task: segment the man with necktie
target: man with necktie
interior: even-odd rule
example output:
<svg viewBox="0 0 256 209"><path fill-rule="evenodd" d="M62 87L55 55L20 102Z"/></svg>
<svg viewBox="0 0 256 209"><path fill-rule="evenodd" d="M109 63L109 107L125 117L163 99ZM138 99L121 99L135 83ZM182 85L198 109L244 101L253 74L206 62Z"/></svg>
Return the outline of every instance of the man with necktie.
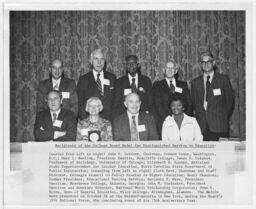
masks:
<svg viewBox="0 0 256 209"><path fill-rule="evenodd" d="M207 51L201 54L200 66L204 74L196 78L191 82L191 95L192 101L195 111L195 115L197 120L199 124L204 137L203 141L218 141L220 137L229 137L229 119L232 113L234 105L234 97L232 87L228 76L219 73L215 71L215 61L211 52Z"/></svg>
<svg viewBox="0 0 256 209"><path fill-rule="evenodd" d="M153 140L157 140L159 139L156 128L155 122L153 116L152 116L148 113L140 112L141 102L139 95L136 93L129 93L126 97L124 103L124 104L126 108L126 112L120 115L114 119L113 128L113 130L114 140L119 141L138 141Z"/></svg>
<svg viewBox="0 0 256 209"><path fill-rule="evenodd" d="M148 112L152 113L152 85L151 81L147 76L141 75L140 69L140 65L138 64L138 60L137 56L133 55L128 55L125 60L126 60L126 75L122 77L117 80L115 86L114 107L114 115L117 116L125 112L126 110L125 106L124 105L124 100L126 96L127 95L131 93L137 93L139 96L141 100L141 106L140 111L149 113Z"/></svg>
<svg viewBox="0 0 256 209"><path fill-rule="evenodd" d="M165 78L159 81L156 81L153 85L153 100L155 113L156 117L158 133L160 134L162 129L162 126L163 122L167 116L171 114L169 110L168 103L168 98L174 93L179 93L183 95L184 99L186 99L187 107L185 113L190 116L192 116L192 107L190 93L187 83L188 82L177 80L178 74L178 68L176 63L174 60L170 60L163 69L163 71Z"/></svg>
<svg viewBox="0 0 256 209"><path fill-rule="evenodd" d="M62 96L62 105L63 107L72 111L76 114L77 114L78 109L78 105L77 103L78 101L76 89L76 84L74 80L69 78L64 77L64 70L62 66L62 62L57 59L52 62L51 68L50 66L49 71L50 73L49 78L39 82L39 84L37 94L37 112L41 111L48 108L47 101L46 96L47 98L47 93L52 90L56 90L61 92Z"/></svg>
<svg viewBox="0 0 256 209"><path fill-rule="evenodd" d="M61 108L62 96L60 92L56 90L51 90L47 95L47 99L48 109L46 109L37 113L35 122L34 127L34 133L35 141L47 141L51 140L56 141L76 141L76 130L77 122L75 114L71 111L64 108Z"/></svg>
<svg viewBox="0 0 256 209"><path fill-rule="evenodd" d="M102 117L112 122L113 99L114 93L114 84L116 79L115 75L111 73L106 71L106 61L105 56L101 49L97 49L92 52L90 59L91 67L91 71L80 77L78 83L77 87L78 99L79 117L81 120L89 116L85 109L86 103L89 98L94 97L98 97L102 102L103 106L103 110L100 114Z"/></svg>

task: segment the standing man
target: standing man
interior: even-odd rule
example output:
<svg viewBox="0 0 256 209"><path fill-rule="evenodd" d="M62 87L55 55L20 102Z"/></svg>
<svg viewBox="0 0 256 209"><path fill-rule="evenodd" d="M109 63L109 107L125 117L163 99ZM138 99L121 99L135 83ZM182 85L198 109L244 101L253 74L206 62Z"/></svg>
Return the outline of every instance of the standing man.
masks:
<svg viewBox="0 0 256 209"><path fill-rule="evenodd" d="M126 96L131 93L136 93L139 95L141 102L141 106L140 111L145 112L152 112L152 85L151 81L148 77L141 75L140 71L140 67L138 63L138 59L137 56L133 55L128 55L126 58L126 69L127 75L124 76L120 78L116 81L115 90L116 90L115 95L114 102L115 116L117 116L127 111L126 110L124 103L125 96Z"/></svg>
<svg viewBox="0 0 256 209"><path fill-rule="evenodd" d="M124 103L125 107L127 108L126 112L115 118L113 126L114 138L114 140L121 141L137 141L154 140L158 140L158 136L154 119L150 114L142 112L140 112L141 101L138 94L134 93L131 93L126 96Z"/></svg>
<svg viewBox="0 0 256 209"><path fill-rule="evenodd" d="M75 114L72 111L62 108L61 107L62 96L60 92L56 90L51 90L47 95L47 99L48 109L46 109L37 113L35 122L34 127L34 133L35 141L47 141L51 140L56 141L76 141L76 132L77 122Z"/></svg>
<svg viewBox="0 0 256 209"><path fill-rule="evenodd" d="M106 64L105 57L101 49L96 49L91 55L90 62L92 66L92 70L86 74L80 77L78 82L77 89L78 96L79 116L81 120L89 116L85 109L86 103L89 98L94 97L99 97L102 102L103 106L103 110L100 114L102 117L112 122L112 117L114 89L114 84L116 77L115 75L109 72L105 71Z"/></svg>
<svg viewBox="0 0 256 209"><path fill-rule="evenodd" d="M62 66L62 62L57 59L52 62L52 66L49 69L50 75L48 79L41 81L40 82L38 87L37 98L37 112L41 111L48 108L47 101L47 93L51 91L52 90L56 90L61 92L62 98L62 105L63 107L72 111L77 115L78 107L78 103L77 105L78 100L76 90L76 84L74 80L65 77L64 74Z"/></svg>
<svg viewBox="0 0 256 209"><path fill-rule="evenodd" d="M187 106L185 113L190 116L192 116L192 104L190 94L187 83L183 81L176 80L175 78L177 74L178 70L177 64L172 60L170 60L166 65L163 71L165 77L163 80L155 82L153 85L153 98L154 106L157 122L158 133L161 133L162 127L163 122L167 116L171 114L169 110L168 103L168 99L174 92L179 93L183 95L186 100Z"/></svg>
<svg viewBox="0 0 256 209"><path fill-rule="evenodd" d="M191 87L191 92L192 102L195 109L195 115L198 122L203 133L204 141L218 141L220 137L229 137L229 119L232 113L234 102L233 92L231 84L229 79L226 75L220 74L214 71L215 61L211 52L208 51L201 54L201 67L204 74L192 80Z"/></svg>

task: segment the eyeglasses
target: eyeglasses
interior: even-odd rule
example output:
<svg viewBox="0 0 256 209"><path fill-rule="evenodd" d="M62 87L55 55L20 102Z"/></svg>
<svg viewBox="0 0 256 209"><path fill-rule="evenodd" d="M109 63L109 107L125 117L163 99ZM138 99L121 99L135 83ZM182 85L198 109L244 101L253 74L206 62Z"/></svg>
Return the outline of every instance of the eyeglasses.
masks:
<svg viewBox="0 0 256 209"><path fill-rule="evenodd" d="M212 64L213 60L210 60L206 61L201 61L201 65L207 65Z"/></svg>

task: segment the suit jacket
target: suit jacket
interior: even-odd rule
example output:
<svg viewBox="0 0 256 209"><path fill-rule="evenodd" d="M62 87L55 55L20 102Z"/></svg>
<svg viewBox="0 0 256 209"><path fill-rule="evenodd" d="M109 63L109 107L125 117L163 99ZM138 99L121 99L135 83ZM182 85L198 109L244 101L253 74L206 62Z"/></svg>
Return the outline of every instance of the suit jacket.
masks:
<svg viewBox="0 0 256 209"><path fill-rule="evenodd" d="M168 115L171 114L168 105L168 100L171 94L172 94L168 85L165 78L163 80L155 82L153 85L153 96L154 108L157 120L157 125L159 130L161 130L163 122ZM187 83L183 81L176 80L176 86L182 89L182 93L181 94L185 97L187 104L187 108L185 112L187 115L191 116L192 114L192 105L190 93Z"/></svg>
<svg viewBox="0 0 256 209"><path fill-rule="evenodd" d="M76 139L77 122L75 114L71 111L63 108L62 107L57 119L58 120L63 121L60 127L53 126L52 118L51 117L50 110L48 109L37 113L35 122L34 127L34 133L35 141L47 141L51 140L58 141L75 141ZM66 135L53 140L54 136L54 131L66 131Z"/></svg>
<svg viewBox="0 0 256 209"><path fill-rule="evenodd" d="M204 95L205 89L204 84L203 75L200 76L192 80L191 87L191 95L192 101L195 111L195 115L203 134L206 130L206 122L208 124L210 131L215 132L229 132L229 118L233 111L234 99L232 87L229 78L225 75L220 74L215 72L213 76L212 81L210 87L210 92L207 104L207 109L205 112L204 105Z"/></svg>
<svg viewBox="0 0 256 209"><path fill-rule="evenodd" d="M69 92L69 98L63 98L62 103L62 107L66 109L73 111L76 115L78 111L78 101L76 89L76 84L74 80L72 79L67 78L63 76L62 76L59 87L59 91L62 92ZM52 79L50 78L45 80L39 82L39 84L37 94L37 112L41 111L45 109L48 109L48 106L46 101L47 97L47 93L52 90L53 90Z"/></svg>
<svg viewBox="0 0 256 209"><path fill-rule="evenodd" d="M102 102L103 106L103 110L100 114L102 117L110 121L112 121L113 100L114 92L114 85L116 77L115 75L109 72L105 71L104 72L104 79L108 79L110 81L110 85L104 85L104 93L103 97L100 93L92 71L91 71L86 74L80 77L78 83L77 87L78 99L79 117L81 120L87 117L88 117L88 113L85 111L86 103L89 98L94 96L99 98Z"/></svg>
<svg viewBox="0 0 256 209"><path fill-rule="evenodd" d="M129 119L127 113L124 113L116 118L115 119L113 125L113 130L114 140L119 141L130 141L131 139L130 126ZM139 113L138 121L139 125L145 125L145 131L139 132L139 135L140 141L153 140L157 140L159 139L156 128L155 122L153 116L152 116L149 114L143 113Z"/></svg>
<svg viewBox="0 0 256 209"><path fill-rule="evenodd" d="M140 96L141 102L140 112L145 112L147 111L152 113L152 84L150 79L146 76L144 76L139 73L138 76L138 86L137 91L136 93ZM124 92L125 89L131 89L131 86L129 80L128 75L125 75L117 80L115 86L114 108L114 115L117 116L125 112L126 112L126 108L124 105L124 101L125 97Z"/></svg>

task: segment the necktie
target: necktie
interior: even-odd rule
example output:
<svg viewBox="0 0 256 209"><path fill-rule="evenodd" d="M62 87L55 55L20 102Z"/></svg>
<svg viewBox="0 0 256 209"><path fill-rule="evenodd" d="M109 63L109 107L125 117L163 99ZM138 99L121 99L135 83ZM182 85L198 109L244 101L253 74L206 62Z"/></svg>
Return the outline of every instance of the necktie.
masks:
<svg viewBox="0 0 256 209"><path fill-rule="evenodd" d="M97 80L96 81L98 89L100 93L100 95L103 95L102 86L101 81L99 77L100 77L100 73L98 73L97 76Z"/></svg>
<svg viewBox="0 0 256 209"><path fill-rule="evenodd" d="M53 88L54 90L58 90L58 82L56 82Z"/></svg>
<svg viewBox="0 0 256 209"><path fill-rule="evenodd" d="M55 113L53 113L53 125L54 123L55 122L57 118L57 114Z"/></svg>
<svg viewBox="0 0 256 209"><path fill-rule="evenodd" d="M207 102L209 98L210 88L210 84L211 86L210 81L210 77L208 74L206 84L206 102Z"/></svg>
<svg viewBox="0 0 256 209"><path fill-rule="evenodd" d="M132 82L131 87L133 94L135 92L136 94L136 89L135 78L132 78Z"/></svg>
<svg viewBox="0 0 256 209"><path fill-rule="evenodd" d="M171 79L170 82L170 90L172 94L173 92L174 94L175 90L174 84L173 86Z"/></svg>
<svg viewBox="0 0 256 209"><path fill-rule="evenodd" d="M135 116L132 116L132 121L130 130L131 132L131 141L138 141L139 140L139 136L136 123L135 118Z"/></svg>

